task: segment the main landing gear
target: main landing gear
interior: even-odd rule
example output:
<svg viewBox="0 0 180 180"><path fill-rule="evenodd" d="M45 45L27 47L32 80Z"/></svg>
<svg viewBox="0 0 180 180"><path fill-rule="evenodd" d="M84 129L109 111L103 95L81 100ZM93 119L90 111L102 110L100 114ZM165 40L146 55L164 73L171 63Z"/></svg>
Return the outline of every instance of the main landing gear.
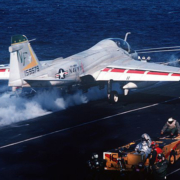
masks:
<svg viewBox="0 0 180 180"><path fill-rule="evenodd" d="M113 104L118 102L119 98L118 93L117 91L112 91L112 86L113 80L109 80L108 82L107 89L108 101Z"/></svg>

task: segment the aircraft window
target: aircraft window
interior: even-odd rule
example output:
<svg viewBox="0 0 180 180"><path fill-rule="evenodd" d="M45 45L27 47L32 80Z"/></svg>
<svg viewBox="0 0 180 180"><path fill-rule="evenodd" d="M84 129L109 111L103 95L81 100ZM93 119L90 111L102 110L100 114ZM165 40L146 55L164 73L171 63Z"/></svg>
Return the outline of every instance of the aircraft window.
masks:
<svg viewBox="0 0 180 180"><path fill-rule="evenodd" d="M118 38L114 38L110 39L113 40L117 45L119 47L123 49L129 53L132 54L130 53L135 53L135 52L130 46L127 42L122 39Z"/></svg>
<svg viewBox="0 0 180 180"><path fill-rule="evenodd" d="M134 51L129 45L130 50L129 48L129 53L132 54L130 53L135 53L135 49Z"/></svg>
<svg viewBox="0 0 180 180"><path fill-rule="evenodd" d="M127 42L119 38L113 38L115 39L111 39L117 44L117 46L123 49L128 52L129 50L129 46Z"/></svg>
<svg viewBox="0 0 180 180"><path fill-rule="evenodd" d="M129 50L127 42L123 41L121 41L121 46L120 47L126 51L130 51Z"/></svg>

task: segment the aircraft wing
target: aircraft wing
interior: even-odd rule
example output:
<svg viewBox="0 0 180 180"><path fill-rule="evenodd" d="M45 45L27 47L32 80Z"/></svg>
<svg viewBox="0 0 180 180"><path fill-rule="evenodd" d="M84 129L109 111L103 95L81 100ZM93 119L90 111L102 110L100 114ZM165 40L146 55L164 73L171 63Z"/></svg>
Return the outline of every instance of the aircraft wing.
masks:
<svg viewBox="0 0 180 180"><path fill-rule="evenodd" d="M96 80L97 81L107 81L113 79L111 80L118 81L180 81L180 68L165 65L153 63L150 63L139 61L134 60L130 58L127 58L123 60L117 60L114 62L106 66L100 70L93 73L93 70L91 70L91 74Z"/></svg>
<svg viewBox="0 0 180 180"><path fill-rule="evenodd" d="M9 80L10 66L9 64L0 64L0 80ZM45 60L47 61L42 61L40 62L43 68L50 66L52 64L52 60Z"/></svg>

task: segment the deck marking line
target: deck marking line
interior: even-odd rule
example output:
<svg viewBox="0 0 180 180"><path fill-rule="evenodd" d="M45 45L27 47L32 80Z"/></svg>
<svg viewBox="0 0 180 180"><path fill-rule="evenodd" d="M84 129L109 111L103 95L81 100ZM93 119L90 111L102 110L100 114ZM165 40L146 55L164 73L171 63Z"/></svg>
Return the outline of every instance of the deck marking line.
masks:
<svg viewBox="0 0 180 180"><path fill-rule="evenodd" d="M146 106L139 108L131 110L116 114L102 118L92 121L84 123L74 126L66 128L52 132L45 134L30 138L20 141L6 145L2 146L0 146L0 150L1 149L12 146L26 142L30 141L44 137L54 134L65 131L73 129L79 127L90 124L100 121L108 119L112 117L120 116L121 115L136 111L149 108L154 106L158 106L157 105L169 102L179 99L180 99L180 97L176 97L178 98L174 98L163 102L157 103L147 106Z"/></svg>
<svg viewBox="0 0 180 180"><path fill-rule="evenodd" d="M177 172L178 171L180 171L180 168L166 175L167 176L168 176Z"/></svg>

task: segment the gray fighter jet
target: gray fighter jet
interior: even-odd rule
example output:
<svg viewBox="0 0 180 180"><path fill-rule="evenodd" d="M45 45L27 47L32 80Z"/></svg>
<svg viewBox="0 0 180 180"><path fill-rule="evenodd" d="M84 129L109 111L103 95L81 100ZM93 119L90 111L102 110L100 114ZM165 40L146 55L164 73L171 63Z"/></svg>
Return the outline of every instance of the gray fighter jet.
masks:
<svg viewBox="0 0 180 180"><path fill-rule="evenodd" d="M112 84L117 81L120 85L120 88L124 91L124 95L127 95L130 89L144 88L148 86L154 85L160 81L167 82L180 81L180 68L165 65L161 64L151 63L144 61L137 61L137 52L133 50L127 42L127 34L124 40L119 38L114 38L104 39L92 47L84 51L66 58L64 59L58 58L45 64L40 63L29 42L26 36L22 35L14 35L11 40L11 46L9 47L10 57L10 73L8 69L9 68L1 67L0 72L0 79L4 70L4 74L9 72L9 85L14 91L18 88L31 87L49 87L56 86L70 89L75 85L85 90L93 86L99 86L101 89L107 85L107 94L108 98L112 103L118 101L118 92L113 89Z"/></svg>

